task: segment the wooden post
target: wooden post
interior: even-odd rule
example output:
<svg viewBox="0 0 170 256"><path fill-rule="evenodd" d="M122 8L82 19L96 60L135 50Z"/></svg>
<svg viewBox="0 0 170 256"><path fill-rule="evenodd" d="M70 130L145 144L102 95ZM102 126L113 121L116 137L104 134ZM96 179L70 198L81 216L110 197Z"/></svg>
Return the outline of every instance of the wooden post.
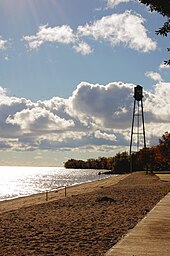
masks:
<svg viewBox="0 0 170 256"><path fill-rule="evenodd" d="M48 201L48 191L46 191L46 201Z"/></svg>
<svg viewBox="0 0 170 256"><path fill-rule="evenodd" d="M66 185L65 187L65 198L66 196Z"/></svg>

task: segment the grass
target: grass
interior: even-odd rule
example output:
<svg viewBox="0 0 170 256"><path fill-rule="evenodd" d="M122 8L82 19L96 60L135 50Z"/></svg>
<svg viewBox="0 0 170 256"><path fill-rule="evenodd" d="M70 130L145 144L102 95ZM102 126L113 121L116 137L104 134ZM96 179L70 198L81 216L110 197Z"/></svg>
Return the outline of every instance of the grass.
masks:
<svg viewBox="0 0 170 256"><path fill-rule="evenodd" d="M165 170L163 171L154 171L154 174L170 174L170 170Z"/></svg>

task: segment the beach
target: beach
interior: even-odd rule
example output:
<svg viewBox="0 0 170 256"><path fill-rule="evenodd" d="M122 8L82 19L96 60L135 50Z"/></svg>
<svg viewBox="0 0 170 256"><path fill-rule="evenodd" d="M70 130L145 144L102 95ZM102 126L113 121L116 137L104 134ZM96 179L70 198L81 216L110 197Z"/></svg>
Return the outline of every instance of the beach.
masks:
<svg viewBox="0 0 170 256"><path fill-rule="evenodd" d="M161 181L154 175L147 175L144 173L132 173L132 174L113 176L109 178L71 187L48 193L48 199L45 193L7 201L0 202L0 256L8 255L12 256L31 255L56 255L60 256L64 255L75 256L95 256L102 255L118 241L144 217L170 190L170 183Z"/></svg>

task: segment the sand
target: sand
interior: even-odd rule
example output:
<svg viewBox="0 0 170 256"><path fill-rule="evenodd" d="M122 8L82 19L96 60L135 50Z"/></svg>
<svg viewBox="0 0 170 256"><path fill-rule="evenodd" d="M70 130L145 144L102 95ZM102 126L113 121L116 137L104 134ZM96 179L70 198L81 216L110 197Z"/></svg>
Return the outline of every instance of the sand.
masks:
<svg viewBox="0 0 170 256"><path fill-rule="evenodd" d="M127 174L123 175L114 175L109 178L103 179L102 180L100 175L98 180L93 182L85 183L68 187L64 187L52 192L48 191L47 190L48 194L44 193L41 193L30 196L18 198L11 200L0 201L0 213L2 213L11 210L18 209L25 206L30 206L32 205L46 203L47 199L50 201L56 200L71 196L89 192L92 192L96 190L101 186L105 187L108 186L116 184L123 179L129 175Z"/></svg>
<svg viewBox="0 0 170 256"><path fill-rule="evenodd" d="M95 256L102 255L127 233L129 229L133 228L156 204L162 198L170 191L170 183L161 181L156 176L147 175L143 173L135 173L128 175L112 176L111 178L77 186L67 188L67 197L65 197L65 190L49 193L49 201L46 201L45 193L25 198L0 203L0 256L9 255L9 256L20 255L44 255Z"/></svg>

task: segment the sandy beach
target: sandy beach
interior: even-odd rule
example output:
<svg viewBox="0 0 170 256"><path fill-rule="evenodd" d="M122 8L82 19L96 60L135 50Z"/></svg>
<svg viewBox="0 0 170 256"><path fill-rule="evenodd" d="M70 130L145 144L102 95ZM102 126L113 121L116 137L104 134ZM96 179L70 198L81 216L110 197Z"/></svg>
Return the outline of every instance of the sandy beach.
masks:
<svg viewBox="0 0 170 256"><path fill-rule="evenodd" d="M48 193L48 202L45 194L40 194L28 197L12 200L0 202L0 256L9 255L9 256L34 255L56 255L60 256L64 255L75 256L95 256L102 255L127 233L129 229L133 228L156 204L163 197L167 194L170 189L170 183L161 181L154 175L147 175L143 173L134 173L127 175L113 176L107 179L93 182L72 187L66 189L67 196L65 198L65 189Z"/></svg>
<svg viewBox="0 0 170 256"><path fill-rule="evenodd" d="M68 197L75 195L77 195L88 192L92 192L96 190L101 186L105 187L116 184L123 179L129 175L128 174L124 175L115 175L105 179L100 179L99 175L99 180L95 181L72 186L68 187L64 187L55 191L50 192L49 190L48 192L48 199L47 197L46 193L35 194L35 195L24 197L18 198L11 200L0 201L0 213L5 212L11 210L18 209L25 206L30 206L32 205L45 203L48 201L46 200L51 201ZM66 192L66 197L65 195Z"/></svg>

